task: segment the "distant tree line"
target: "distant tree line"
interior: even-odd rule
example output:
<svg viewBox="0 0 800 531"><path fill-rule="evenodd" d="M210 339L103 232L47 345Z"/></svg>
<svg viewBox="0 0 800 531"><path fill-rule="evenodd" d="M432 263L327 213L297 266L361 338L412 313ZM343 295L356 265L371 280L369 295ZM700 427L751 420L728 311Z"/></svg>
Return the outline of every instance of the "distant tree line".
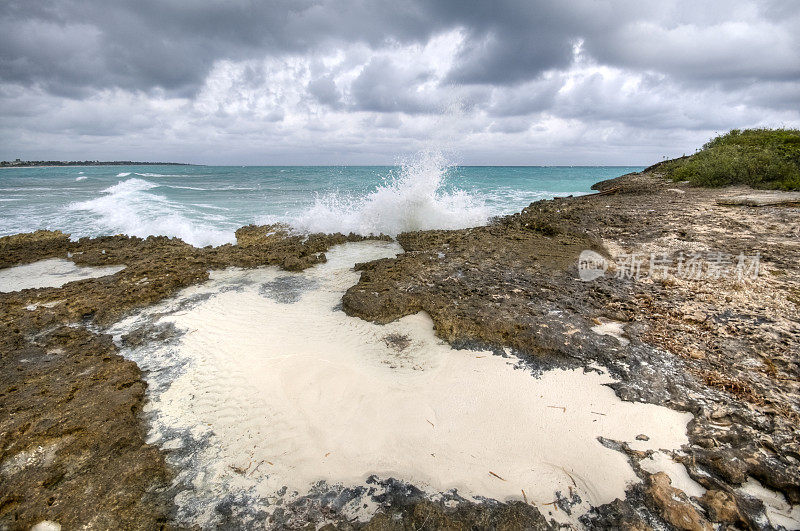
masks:
<svg viewBox="0 0 800 531"><path fill-rule="evenodd" d="M130 161L40 161L25 161L18 159L12 161L0 161L0 167L20 167L43 166L99 166L114 165L118 166L141 165L191 165L189 164L170 162L152 162Z"/></svg>

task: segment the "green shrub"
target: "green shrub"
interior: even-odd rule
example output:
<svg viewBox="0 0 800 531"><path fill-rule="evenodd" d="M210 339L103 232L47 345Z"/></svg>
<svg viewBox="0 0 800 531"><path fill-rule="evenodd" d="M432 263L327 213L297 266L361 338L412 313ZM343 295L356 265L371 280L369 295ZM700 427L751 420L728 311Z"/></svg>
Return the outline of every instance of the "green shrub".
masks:
<svg viewBox="0 0 800 531"><path fill-rule="evenodd" d="M674 181L687 180L697 185L714 187L738 184L745 184L757 188L767 189L800 190L800 130L792 129L751 129L747 130L733 130L706 143L701 150L691 156L666 162L661 166Z"/></svg>

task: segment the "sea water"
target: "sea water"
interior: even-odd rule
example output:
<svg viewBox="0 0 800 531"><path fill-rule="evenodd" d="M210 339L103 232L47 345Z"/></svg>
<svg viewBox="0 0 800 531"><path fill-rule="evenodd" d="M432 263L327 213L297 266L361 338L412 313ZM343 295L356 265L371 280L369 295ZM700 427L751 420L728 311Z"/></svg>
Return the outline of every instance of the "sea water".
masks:
<svg viewBox="0 0 800 531"><path fill-rule="evenodd" d="M540 199L589 193L592 183L643 169L639 167L454 167L438 152L424 152L397 166L246 166L125 166L0 168L0 236L42 229L59 229L75 237L123 234L138 236L158 235L175 236L197 246L235 243L234 230L244 225L283 222L303 232L382 233L392 235L408 230L469 227L484 224L493 216L513 213Z"/></svg>

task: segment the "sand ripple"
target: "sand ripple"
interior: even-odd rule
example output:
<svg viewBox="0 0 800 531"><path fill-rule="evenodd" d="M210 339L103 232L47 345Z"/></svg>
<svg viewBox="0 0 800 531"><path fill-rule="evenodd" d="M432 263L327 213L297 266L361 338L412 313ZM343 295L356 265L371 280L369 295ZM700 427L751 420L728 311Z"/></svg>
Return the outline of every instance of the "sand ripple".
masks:
<svg viewBox="0 0 800 531"><path fill-rule="evenodd" d="M152 320L172 324L183 333L174 341L123 352L149 371L151 440L173 451L171 459L180 471L176 484L182 491L177 499L182 521L208 526L232 511L242 520L263 518L281 505L283 512L310 493L351 491L336 508L351 517L368 518L376 509L373 497L381 487L367 479L372 475L409 482L433 496L454 491L464 498L522 499L522 491L545 515L573 521L590 507L624 496L626 485L638 480L623 455L598 443L597 436L634 443L637 434L647 433L649 448L675 449L686 443L686 424L692 416L661 407L620 401L606 384L613 380L599 371L553 370L535 376L516 356L453 349L435 337L429 316L419 313L382 326L346 316L338 307L343 292L358 280L352 264L401 252L396 243L360 242L332 248L328 262L296 274L271 269L216 271L208 283L185 290L178 298L117 325L117 335ZM573 513L548 510L548 504L561 497Z"/></svg>

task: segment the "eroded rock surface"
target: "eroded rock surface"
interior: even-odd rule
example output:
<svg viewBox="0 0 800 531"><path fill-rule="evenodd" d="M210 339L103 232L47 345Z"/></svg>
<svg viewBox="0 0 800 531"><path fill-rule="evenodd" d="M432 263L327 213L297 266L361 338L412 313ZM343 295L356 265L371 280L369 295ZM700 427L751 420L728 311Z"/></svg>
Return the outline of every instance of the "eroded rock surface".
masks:
<svg viewBox="0 0 800 531"><path fill-rule="evenodd" d="M671 486L671 478L663 472L657 472L649 477L646 491L647 497L661 517L668 523L678 529L689 531L712 531L712 526L698 512L691 504L686 494L682 491Z"/></svg>

